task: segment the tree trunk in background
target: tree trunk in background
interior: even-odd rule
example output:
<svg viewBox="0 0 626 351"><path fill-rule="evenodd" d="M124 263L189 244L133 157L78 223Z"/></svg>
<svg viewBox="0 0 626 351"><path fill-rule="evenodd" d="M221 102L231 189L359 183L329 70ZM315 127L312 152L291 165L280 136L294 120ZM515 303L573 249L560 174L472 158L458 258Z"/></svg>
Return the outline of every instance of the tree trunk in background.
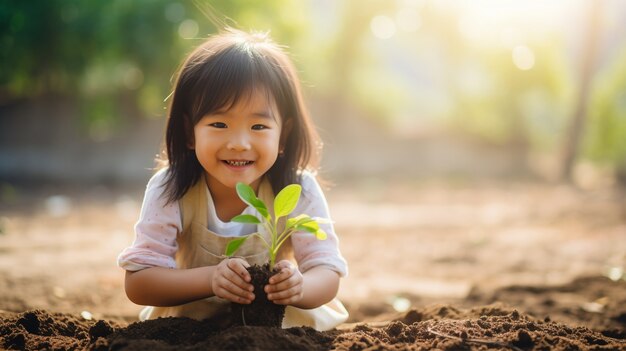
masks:
<svg viewBox="0 0 626 351"><path fill-rule="evenodd" d="M345 92L350 88L350 81L353 71L352 66L357 58L363 37L369 33L369 24L372 18L377 14L390 8L391 4L378 2L374 3L355 0L345 2L344 16L340 22L344 25L338 32L339 35L336 41L334 49L335 56L333 58L333 74L335 85L335 91L332 93L337 96L339 101L345 100L346 96Z"/></svg>
<svg viewBox="0 0 626 351"><path fill-rule="evenodd" d="M561 180L568 181L572 181L573 170L579 151L581 139L585 128L585 121L587 114L590 88L600 31L601 2L589 2L588 25L585 40L582 52L581 82L575 110L566 136L561 167Z"/></svg>
<svg viewBox="0 0 626 351"><path fill-rule="evenodd" d="M530 144L528 128L524 117L519 109L512 106L510 109L511 113L509 115L511 120L510 122L509 139L507 143L509 154L512 160L511 168L512 176L516 178L524 178L529 177L530 173L529 162L529 156Z"/></svg>
<svg viewBox="0 0 626 351"><path fill-rule="evenodd" d="M354 104L349 93L351 89L355 63L362 54L361 47L364 37L369 34L369 25L372 18L376 15L394 7L394 2L363 2L359 0L350 0L345 2L341 21L342 27L338 30L338 35L334 44L331 69L331 74L334 83L332 92L328 95L329 99L327 103L332 111L331 124L326 128L336 128L346 130L350 130L355 122L351 118L354 114Z"/></svg>

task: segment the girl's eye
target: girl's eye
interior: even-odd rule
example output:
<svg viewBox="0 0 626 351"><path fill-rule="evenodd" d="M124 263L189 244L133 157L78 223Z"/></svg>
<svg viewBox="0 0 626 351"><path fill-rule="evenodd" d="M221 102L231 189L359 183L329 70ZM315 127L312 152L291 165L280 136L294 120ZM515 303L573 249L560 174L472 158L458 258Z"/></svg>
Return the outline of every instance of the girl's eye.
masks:
<svg viewBox="0 0 626 351"><path fill-rule="evenodd" d="M251 129L255 130L259 130L268 129L268 127L264 125L258 124L251 127L253 128Z"/></svg>
<svg viewBox="0 0 626 351"><path fill-rule="evenodd" d="M221 122L215 122L208 125L216 128L225 128L227 127L225 123Z"/></svg>

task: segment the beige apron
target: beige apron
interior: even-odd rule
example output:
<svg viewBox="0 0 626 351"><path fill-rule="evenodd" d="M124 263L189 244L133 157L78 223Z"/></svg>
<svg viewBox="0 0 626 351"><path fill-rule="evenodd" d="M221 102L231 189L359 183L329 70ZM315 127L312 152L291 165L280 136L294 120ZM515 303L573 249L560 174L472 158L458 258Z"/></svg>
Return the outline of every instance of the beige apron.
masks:
<svg viewBox="0 0 626 351"><path fill-rule="evenodd" d="M180 206L182 230L177 239L179 248L176 257L177 269L183 269L217 265L227 257L223 255L227 243L233 238L221 236L207 229L208 195L206 183L202 177L184 196L180 201ZM344 322L348 317L348 313L339 300L335 298L331 302L317 308L308 310L287 306L283 323L283 328L298 326L308 326L321 331L331 329ZM160 317L187 317L199 320L227 313L230 301L214 296L185 304L169 307L146 307L140 314L140 320L152 319ZM245 259L250 265L257 264L262 265L270 259L268 253L260 238L252 235L239 249L236 254ZM267 204L271 213L274 198L270 184L265 178L261 183L258 196L263 202ZM278 253L277 262L282 259L289 259L293 261L293 249L289 239ZM265 240L269 241L269 235L262 225L258 225L257 230L263 236Z"/></svg>

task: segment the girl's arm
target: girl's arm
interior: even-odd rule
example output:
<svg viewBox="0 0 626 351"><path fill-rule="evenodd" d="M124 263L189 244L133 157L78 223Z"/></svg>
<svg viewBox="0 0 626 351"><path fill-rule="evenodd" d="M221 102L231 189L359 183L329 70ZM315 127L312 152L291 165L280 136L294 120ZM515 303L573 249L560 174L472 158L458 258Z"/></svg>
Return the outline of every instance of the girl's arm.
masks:
<svg viewBox="0 0 626 351"><path fill-rule="evenodd" d="M209 297L214 295L211 286L212 277L215 270L215 266L208 266L190 269L172 269L160 267L156 267L148 268L134 272L126 271L125 282L125 287L126 293L129 299L136 304L142 305L159 306L174 306Z"/></svg>
<svg viewBox="0 0 626 351"><path fill-rule="evenodd" d="M291 243L293 244L294 256L299 268L302 272L306 272L315 267L320 266L330 267L342 277L348 275L348 269L347 264L339 249L339 239L334 229L332 221L330 222L320 223L320 228L326 232L327 236L326 240L318 240L313 234L306 232L296 232L291 237ZM302 176L302 195L292 215L306 214L314 218L318 217L324 219L331 220L331 217L327 202L322 190L312 174L308 172L304 172Z"/></svg>
<svg viewBox="0 0 626 351"><path fill-rule="evenodd" d="M219 265L187 269L176 269L175 255L178 249L177 238L182 229L178 202L167 203L163 192L166 173L164 169L155 174L148 183L139 220L135 226L135 239L132 245L124 250L118 257L118 265L126 270L125 287L128 298L135 303L142 305L161 306L174 306L213 296L217 296L239 303L247 303L253 299L249 292L253 287L244 280L249 276L245 268L248 264L243 260L224 260Z"/></svg>
<svg viewBox="0 0 626 351"><path fill-rule="evenodd" d="M248 304L254 299L253 286L249 283L251 279L246 269L247 263L241 259L228 259L215 266L208 266L189 269L172 269L160 267L154 267L132 272L127 270L125 280L125 288L128 298L133 302L140 305L163 306L174 306L213 296L218 296L233 302Z"/></svg>
<svg viewBox="0 0 626 351"><path fill-rule="evenodd" d="M309 270L303 274L303 278L302 299L293 305L293 306L304 309L309 309L316 308L332 300L337 294L339 287L340 278L337 272L323 266L318 266Z"/></svg>

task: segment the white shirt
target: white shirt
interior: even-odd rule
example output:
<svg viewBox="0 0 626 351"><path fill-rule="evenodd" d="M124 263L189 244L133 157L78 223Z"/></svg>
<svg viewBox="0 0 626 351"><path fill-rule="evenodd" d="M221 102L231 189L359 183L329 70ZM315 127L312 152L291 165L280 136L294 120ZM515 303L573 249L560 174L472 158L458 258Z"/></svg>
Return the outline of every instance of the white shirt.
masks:
<svg viewBox="0 0 626 351"><path fill-rule="evenodd" d="M148 182L139 219L135 226L135 239L132 245L123 250L118 257L118 265L126 270L135 271L151 267L176 268L175 256L178 246L176 239L182 230L178 201L167 204L163 186L167 168L156 173ZM332 223L323 223L319 225L327 234L327 240L319 240L313 235L307 232L294 232L291 238L295 256L299 269L303 272L320 265L326 266L335 271L341 276L346 276L348 272L347 265L338 248L338 241ZM302 172L302 195L295 209L288 217L294 217L302 214L331 220L326 200L322 191L314 176L309 172ZM257 229L256 225L244 224L233 222L223 222L217 216L211 194L207 186L208 212L208 229L219 235L227 237L237 237L254 233ZM250 206L241 213L246 214L256 214L256 210Z"/></svg>

